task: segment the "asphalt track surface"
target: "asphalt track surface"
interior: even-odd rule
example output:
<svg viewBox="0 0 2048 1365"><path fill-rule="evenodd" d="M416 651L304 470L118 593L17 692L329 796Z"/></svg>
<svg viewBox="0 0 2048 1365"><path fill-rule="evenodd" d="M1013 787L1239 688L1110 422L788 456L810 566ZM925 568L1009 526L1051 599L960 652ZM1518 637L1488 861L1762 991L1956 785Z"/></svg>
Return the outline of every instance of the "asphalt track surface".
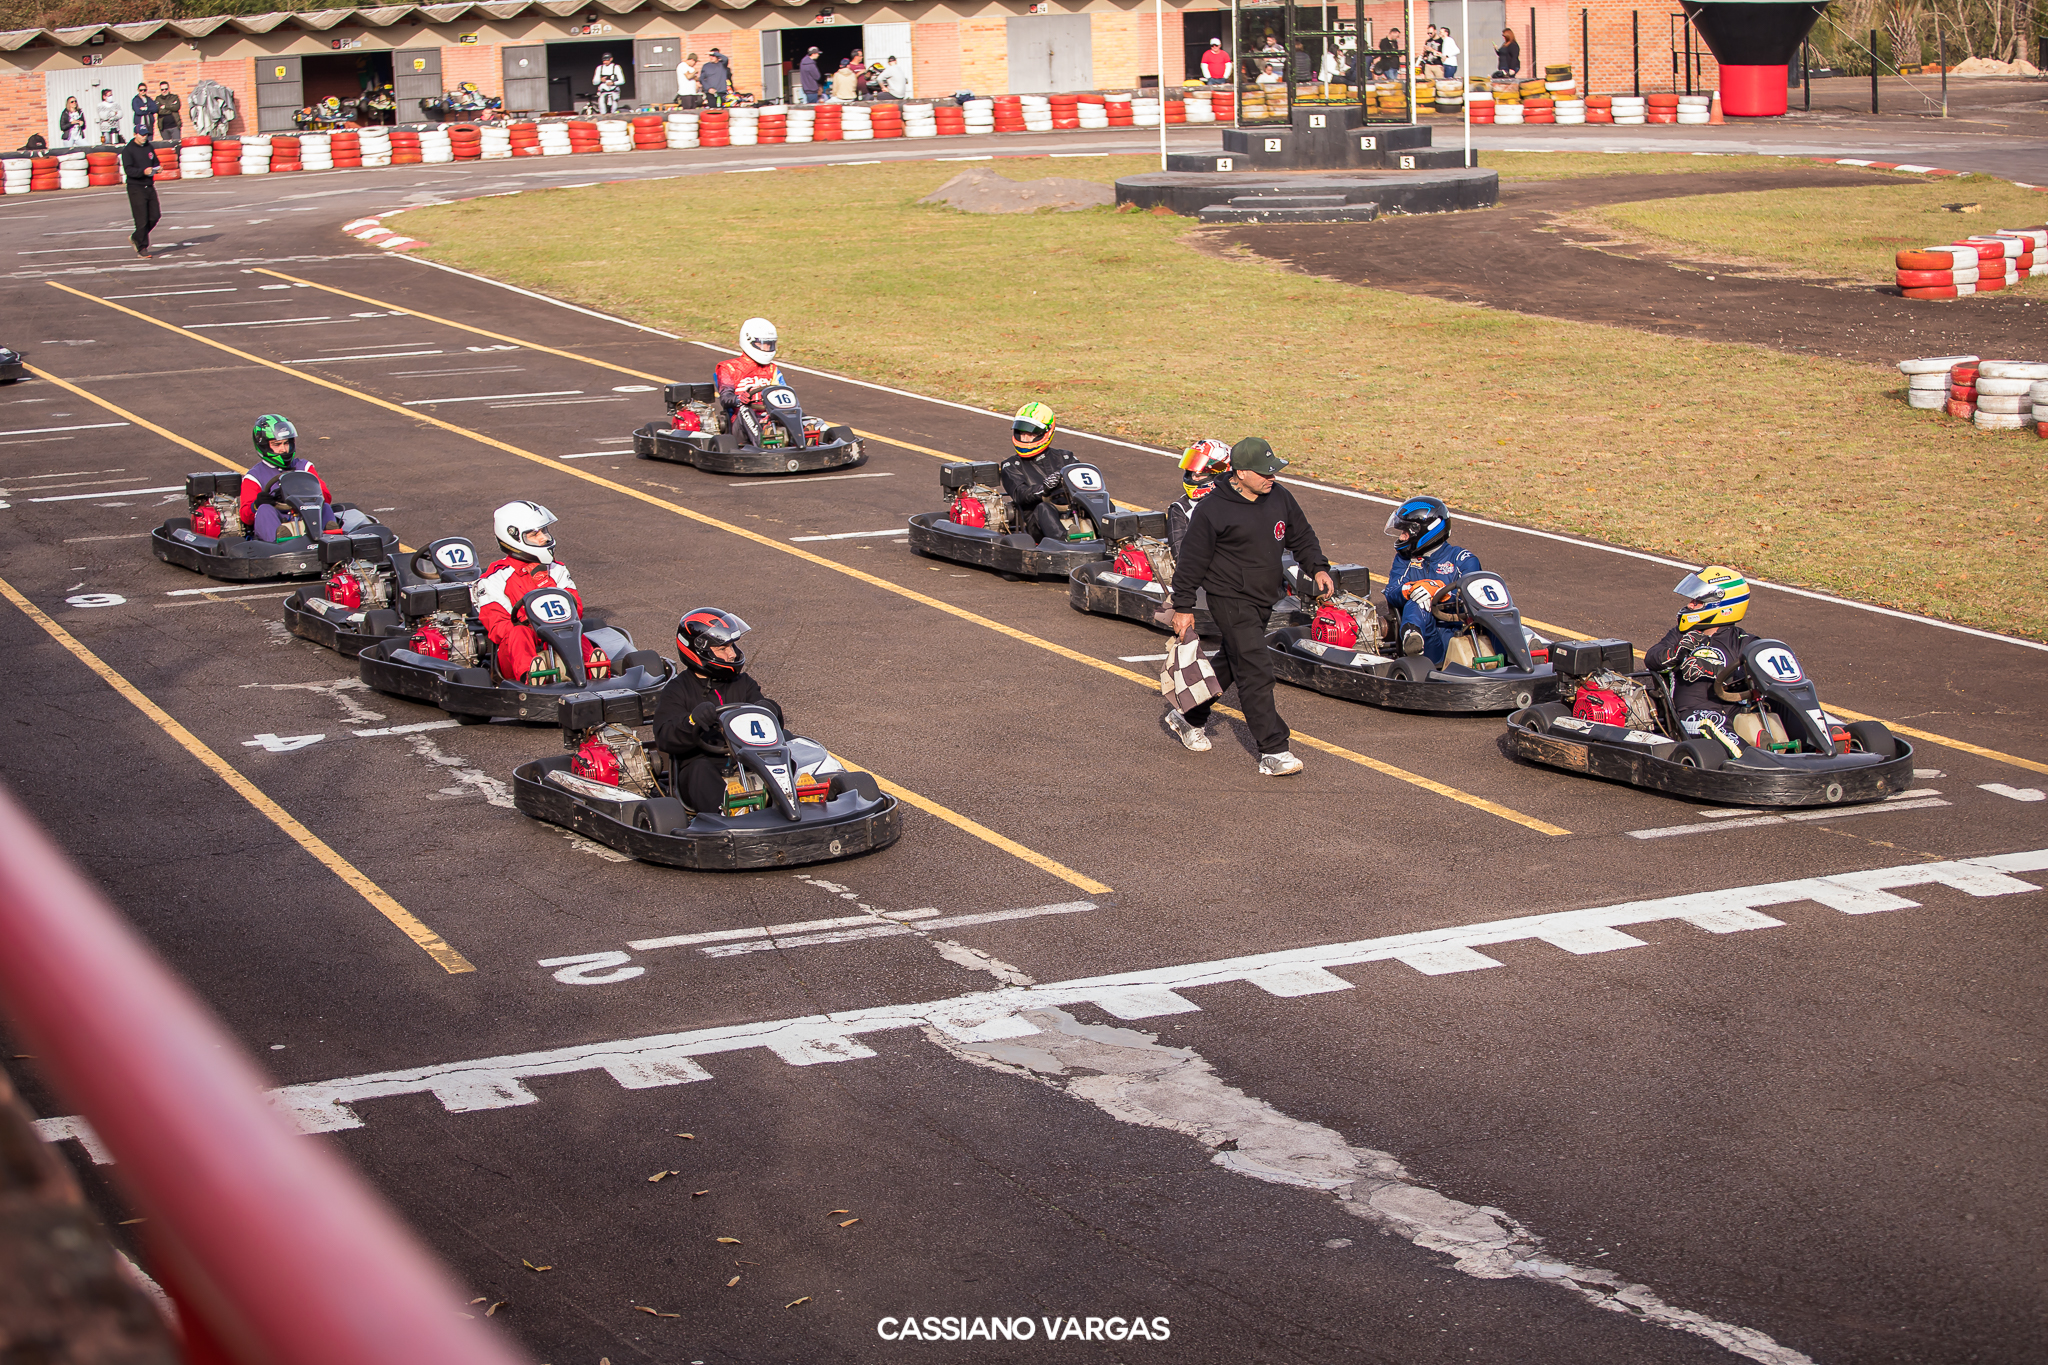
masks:
<svg viewBox="0 0 2048 1365"><path fill-rule="evenodd" d="M2019 1361L2037 1358L2044 1306L2039 895L2048 858L1956 863L2048 849L2040 647L1763 587L1746 624L1793 643L1829 705L1923 730L1914 794L1878 808L1768 823L1512 763L1494 748L1500 722L1393 715L1283 688L1305 774L1260 779L1239 729L1192 756L1165 735L1149 680L1162 636L1070 610L1064 584L1021 583L912 556L890 532L937 501L937 458L998 456L1003 418L825 376L798 376L806 409L873 434L856 476L749 481L631 459L628 432L659 410L649 376L701 375L721 353L351 243L334 224L384 206L547 181L473 167L360 180L318 176L167 186L162 259L126 257L115 195L5 203L8 338L45 375L0 391L0 645L15 671L0 708L8 783L330 1137L542 1361L1095 1360L1258 1361ZM897 847L802 874L696 875L615 861L508 808L510 770L559 742L546 728L448 726L437 711L355 688L353 666L284 632L277 587L223 592L147 553L187 471L244 463L253 414L287 412L330 483L419 543L452 532L489 544L488 511L511 496L545 502L587 603L655 648L684 608L715 602L749 619L752 667L798 728L918 797ZM1507 578L1533 620L1645 644L1665 628L1678 566L1464 519L1458 537ZM884 1342L880 1318L1168 1318L1171 1341ZM1332 555L1382 567L1384 502L1312 486L1296 490ZM1176 480L1161 454L1075 436L1126 500L1163 506ZM648 939L770 927L775 934L644 949ZM113 1223L119 1190L69 1142ZM66 1112L31 1070L24 1090L46 1116ZM647 158L647 174L706 168L702 157ZM1429 934L1548 914L1532 927ZM1571 911L1651 901L1596 923Z"/></svg>

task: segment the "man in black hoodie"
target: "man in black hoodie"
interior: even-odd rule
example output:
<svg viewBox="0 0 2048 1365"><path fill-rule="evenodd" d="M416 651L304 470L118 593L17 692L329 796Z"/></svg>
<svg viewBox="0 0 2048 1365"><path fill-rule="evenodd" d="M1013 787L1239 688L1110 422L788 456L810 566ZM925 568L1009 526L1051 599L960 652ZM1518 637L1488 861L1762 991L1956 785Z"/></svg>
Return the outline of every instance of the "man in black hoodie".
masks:
<svg viewBox="0 0 2048 1365"><path fill-rule="evenodd" d="M1221 686L1237 685L1238 699L1260 753L1258 769L1262 775L1286 775L1301 772L1302 764L1288 749L1290 734L1273 703L1274 671L1266 648L1266 625L1272 604L1283 595L1282 552L1289 550L1325 596L1335 591L1327 560L1303 512L1275 476L1288 465L1262 438L1247 437L1231 448L1229 480L1196 504L1176 561L1171 628L1182 638L1193 632L1195 593L1203 589L1223 646L1213 662ZM1200 752L1212 747L1204 729L1212 704L1205 703L1184 714L1169 705L1163 721L1188 749Z"/></svg>

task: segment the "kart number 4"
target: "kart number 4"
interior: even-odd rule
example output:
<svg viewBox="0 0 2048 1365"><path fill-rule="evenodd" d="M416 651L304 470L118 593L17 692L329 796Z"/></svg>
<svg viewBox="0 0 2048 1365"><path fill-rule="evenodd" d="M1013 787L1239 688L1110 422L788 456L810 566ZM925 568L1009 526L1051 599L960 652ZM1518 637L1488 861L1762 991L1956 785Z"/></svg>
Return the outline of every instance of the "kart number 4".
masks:
<svg viewBox="0 0 2048 1365"><path fill-rule="evenodd" d="M1756 659L1757 663L1770 679L1781 684L1792 684L1802 681L1803 673L1796 659L1788 650L1781 647L1775 647L1758 652Z"/></svg>
<svg viewBox="0 0 2048 1365"><path fill-rule="evenodd" d="M549 625L558 625L576 619L577 613L573 603L565 594L554 593L535 598L528 605L528 612L534 619Z"/></svg>
<svg viewBox="0 0 2048 1365"><path fill-rule="evenodd" d="M1064 471L1064 477L1075 490L1083 492L1098 492L1103 490L1105 486L1104 479L1097 468L1087 465L1074 465Z"/></svg>

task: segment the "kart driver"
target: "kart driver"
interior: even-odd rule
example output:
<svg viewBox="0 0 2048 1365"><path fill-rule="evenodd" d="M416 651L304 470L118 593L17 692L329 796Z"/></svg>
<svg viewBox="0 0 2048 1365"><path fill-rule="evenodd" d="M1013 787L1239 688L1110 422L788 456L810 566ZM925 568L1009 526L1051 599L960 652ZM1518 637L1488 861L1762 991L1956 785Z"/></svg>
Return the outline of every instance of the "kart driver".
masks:
<svg viewBox="0 0 2048 1365"><path fill-rule="evenodd" d="M1013 420L1013 454L999 465L999 482L1014 505L1020 526L1029 524L1039 537L1063 542L1068 536L1055 507L1047 504L1048 495L1064 501L1064 485L1059 482L1060 470L1079 462L1071 451L1050 447L1056 430L1055 416L1049 406L1033 400L1019 409Z"/></svg>
<svg viewBox="0 0 2048 1365"><path fill-rule="evenodd" d="M508 555L491 564L472 591L481 624L495 649L496 672L508 681L537 683L551 680L536 672L546 645L536 632L515 615L525 595L544 588L559 588L575 600L580 614L583 604L568 569L553 558L554 538L544 529L557 520L549 510L533 501L521 500L503 505L493 513L493 531ZM582 641L585 665L596 676L608 676L604 657L587 636Z"/></svg>
<svg viewBox="0 0 2048 1365"><path fill-rule="evenodd" d="M295 456L296 429L281 415L269 414L259 417L252 428L252 443L260 459L244 473L239 490L239 513L242 524L255 539L275 543L282 522L296 515L296 510L279 504L270 496L277 480L285 473L297 471L313 474L320 482L322 497L322 529L340 529L333 509L331 494L310 460Z"/></svg>
<svg viewBox="0 0 2048 1365"><path fill-rule="evenodd" d="M1384 596L1391 609L1398 614L1403 655L1425 655L1434 664L1441 665L1454 632L1452 626L1436 619L1434 608L1445 601L1461 575L1481 570L1480 559L1470 551L1449 543L1451 520L1446 504L1434 497L1424 496L1405 500L1389 517L1384 532L1398 541Z"/></svg>
<svg viewBox="0 0 2048 1365"><path fill-rule="evenodd" d="M740 330L740 355L720 362L715 369L715 384L729 425L734 414L741 405L755 401L763 389L785 383L779 367L775 362L778 345L777 329L768 319L756 317L747 320Z"/></svg>
<svg viewBox="0 0 2048 1365"><path fill-rule="evenodd" d="M652 724L655 747L669 755L674 772L674 790L691 811L716 813L723 810L727 748L717 713L723 706L752 703L768 707L781 721L780 705L766 698L756 680L745 672L746 658L737 641L751 629L741 618L720 608L693 608L680 619L677 629L677 654L684 667L662 690Z"/></svg>
<svg viewBox="0 0 2048 1365"><path fill-rule="evenodd" d="M1167 513L1169 547L1177 560L1196 503L1210 492L1216 483L1230 474L1230 446L1220 440L1198 439L1186 447L1180 462L1183 496L1171 505Z"/></svg>
<svg viewBox="0 0 2048 1365"><path fill-rule="evenodd" d="M1740 665L1742 647L1753 638L1736 625L1745 617L1749 593L1745 578L1734 569L1711 564L1682 580L1673 591L1686 601L1673 626L1645 655L1646 666L1653 671L1675 670L1677 677L1672 706L1687 734L1699 735L1707 724L1717 725L1728 733L1735 707L1714 697L1714 681Z"/></svg>

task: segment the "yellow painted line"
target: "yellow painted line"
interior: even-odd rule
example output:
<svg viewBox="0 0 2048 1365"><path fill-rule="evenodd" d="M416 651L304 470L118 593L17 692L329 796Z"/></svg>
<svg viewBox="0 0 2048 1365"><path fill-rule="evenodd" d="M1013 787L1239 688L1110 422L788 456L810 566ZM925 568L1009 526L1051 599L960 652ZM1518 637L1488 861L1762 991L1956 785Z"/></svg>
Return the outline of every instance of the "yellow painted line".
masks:
<svg viewBox="0 0 2048 1365"><path fill-rule="evenodd" d="M1829 702L1823 702L1824 709L1831 714L1855 721L1878 720L1894 732L2043 774L2048 774L2048 764L2020 757L1902 725L1896 722L1848 710Z"/></svg>
<svg viewBox="0 0 2048 1365"><path fill-rule="evenodd" d="M50 636L264 816L365 899L450 974L476 970L466 958L270 798L197 737L2 578L0 592Z"/></svg>
<svg viewBox="0 0 2048 1365"><path fill-rule="evenodd" d="M24 365L28 372L73 394L191 451L233 470L240 470L244 467L188 439L114 404L82 388L32 365Z"/></svg>
<svg viewBox="0 0 2048 1365"><path fill-rule="evenodd" d="M1157 690L1157 678L1138 674L825 557L581 469L571 467L456 424L267 359L55 281L46 284L253 363L482 444L542 466L849 577L1093 669ZM1376 771L1548 835L1569 834L1567 830L1399 768L1302 735L1303 742Z"/></svg>
<svg viewBox="0 0 2048 1365"><path fill-rule="evenodd" d="M1074 870L940 804L895 783L839 755L833 755L846 766L869 773L884 792L962 830L967 833L1092 895L1113 895L1113 888Z"/></svg>

